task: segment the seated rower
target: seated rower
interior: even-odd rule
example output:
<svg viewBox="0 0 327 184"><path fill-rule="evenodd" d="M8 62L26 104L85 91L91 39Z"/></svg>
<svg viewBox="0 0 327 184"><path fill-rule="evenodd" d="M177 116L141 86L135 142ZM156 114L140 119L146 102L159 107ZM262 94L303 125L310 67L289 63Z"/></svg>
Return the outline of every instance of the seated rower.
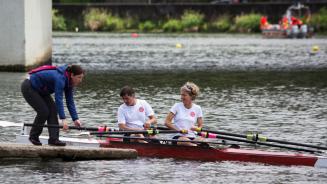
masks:
<svg viewBox="0 0 327 184"><path fill-rule="evenodd" d="M201 107L193 102L199 93L199 87L192 82L188 82L182 86L180 90L181 98L182 102L176 103L174 105L170 110L169 114L167 116L165 121L165 125L169 128L173 130L182 130L188 132L184 134L180 133L173 137L173 139L181 140L185 141L189 140L202 141L205 139L201 137L196 137L194 130L195 131L203 126L202 111ZM198 145L190 142L177 142L177 145L194 146ZM174 125L172 122L173 119Z"/></svg>
<svg viewBox="0 0 327 184"><path fill-rule="evenodd" d="M131 131L136 131L141 130L148 129L152 126L150 125L155 125L157 121L154 115L154 112L152 108L145 100L141 100L136 98L134 89L128 86L126 86L121 89L120 95L124 103L118 108L118 125L120 130ZM129 136L144 137L143 134L132 134L130 135L126 135ZM146 143L146 141L142 140L138 140L138 142ZM126 140L123 141L127 141L127 138Z"/></svg>

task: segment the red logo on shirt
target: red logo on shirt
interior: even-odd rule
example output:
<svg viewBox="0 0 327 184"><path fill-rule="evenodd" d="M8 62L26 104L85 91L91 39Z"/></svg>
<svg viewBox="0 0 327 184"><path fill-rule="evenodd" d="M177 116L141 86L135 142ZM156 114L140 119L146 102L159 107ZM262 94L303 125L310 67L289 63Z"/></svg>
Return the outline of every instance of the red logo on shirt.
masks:
<svg viewBox="0 0 327 184"><path fill-rule="evenodd" d="M195 112L191 111L193 112L190 113L191 117L195 117Z"/></svg>
<svg viewBox="0 0 327 184"><path fill-rule="evenodd" d="M140 107L139 110L139 112L144 112L144 108L142 107Z"/></svg>

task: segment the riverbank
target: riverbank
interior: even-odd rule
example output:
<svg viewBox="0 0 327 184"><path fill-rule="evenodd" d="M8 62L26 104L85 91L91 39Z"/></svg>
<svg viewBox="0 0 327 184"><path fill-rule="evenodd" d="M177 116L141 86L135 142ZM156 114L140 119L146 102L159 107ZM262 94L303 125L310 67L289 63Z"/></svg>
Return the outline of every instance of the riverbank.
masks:
<svg viewBox="0 0 327 184"><path fill-rule="evenodd" d="M274 4L252 3L225 5L217 4L196 4L192 5L188 4L154 4L150 5L142 4L135 5L131 4L124 5L118 4L105 4L98 3L94 4L54 4L53 7L56 20L53 24L54 30L73 31L95 31L118 32L211 32L259 32L260 17L264 15L268 17L272 24L277 23L284 14L286 10L290 5L289 3L272 3ZM316 32L327 32L327 25L325 17L327 5L326 3L308 3L313 15L312 20L312 26L315 27Z"/></svg>

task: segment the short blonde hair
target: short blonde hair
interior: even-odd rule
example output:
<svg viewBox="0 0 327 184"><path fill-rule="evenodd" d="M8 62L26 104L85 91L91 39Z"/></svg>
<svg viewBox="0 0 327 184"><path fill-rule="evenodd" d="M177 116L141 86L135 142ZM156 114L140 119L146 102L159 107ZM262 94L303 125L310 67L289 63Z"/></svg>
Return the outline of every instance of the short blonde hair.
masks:
<svg viewBox="0 0 327 184"><path fill-rule="evenodd" d="M200 91L199 87L195 84L192 82L186 82L181 88L180 90L183 91L187 92L191 97L193 101L194 100L195 100L198 95L199 95Z"/></svg>

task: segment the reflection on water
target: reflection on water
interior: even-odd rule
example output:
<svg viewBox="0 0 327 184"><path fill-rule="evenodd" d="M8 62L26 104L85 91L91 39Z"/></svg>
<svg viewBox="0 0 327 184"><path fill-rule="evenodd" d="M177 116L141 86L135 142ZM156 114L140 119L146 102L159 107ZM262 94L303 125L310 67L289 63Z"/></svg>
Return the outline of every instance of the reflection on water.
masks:
<svg viewBox="0 0 327 184"><path fill-rule="evenodd" d="M285 47L292 48L297 44L303 50L312 42L324 44L325 40L274 40L270 42L254 37L246 37L242 39L216 37L212 36L196 37L174 35L167 38L156 38L152 37L142 40L133 40L124 35L93 35L85 37L60 37L54 39L54 56L55 64L70 63L80 63L89 70L83 83L77 90L75 98L81 121L86 126L96 126L102 124L116 127L116 113L121 101L118 91L125 85L132 85L136 90L138 98L146 99L152 106L161 125L172 104L180 100L179 91L180 86L187 81L193 81L201 87L201 94L195 102L203 107L205 127L238 133L257 131L272 138L327 145L326 110L327 77L325 68L313 71L310 63L307 71L278 72L274 71L248 72L240 71L236 72L218 71L221 65L240 67L240 61L236 59L247 55L242 62L253 60L261 61L262 57L276 65L279 54L290 59L286 63L294 63L295 59L285 52ZM203 183L203 181L212 183L327 183L326 169L317 169L306 167L265 166L261 164L230 162L205 162L183 161L171 159L149 159L142 158L133 160L66 162L56 160L0 160L0 180L4 183L122 183ZM0 96L0 120L20 123L33 121L35 113L25 102L20 92L20 84L26 75L22 73L0 73ZM0 141L15 141L15 134L19 132L20 127L0 127ZM196 65L186 72L177 72L182 66L191 67L185 62L192 59ZM185 51L175 50L175 41L183 41ZM327 61L315 55L317 64L323 65ZM224 47L226 52L219 51L227 41L231 50ZM265 51L260 55L254 47L258 45ZM213 59L225 56L226 64L220 65L221 59ZM152 72L153 67L164 69L159 73ZM212 68L216 71L207 72L203 71L207 67ZM169 63L173 63L173 68L167 69ZM121 73L129 69L132 73ZM180 54L179 61L174 58ZM287 65L288 69L296 65ZM151 60L159 62L146 63ZM300 59L300 63L308 62ZM145 70L140 73L133 72ZM193 71L194 68L201 71Z"/></svg>
<svg viewBox="0 0 327 184"><path fill-rule="evenodd" d="M1 178L2 182L7 184L11 183L24 182L29 181L35 183L56 183L64 181L64 183L141 183L147 182L152 183L188 183L190 182L200 184L205 180L208 183L250 183L254 182L259 183L323 183L327 180L325 173L327 170L305 167L266 166L261 164L249 163L227 162L207 162L185 161L177 161L170 159L150 159L140 158L135 160L109 161L92 161L70 162L57 162L53 161L43 162L32 162L23 164L17 163L16 167L2 166L0 170L2 173L6 172L6 178Z"/></svg>

